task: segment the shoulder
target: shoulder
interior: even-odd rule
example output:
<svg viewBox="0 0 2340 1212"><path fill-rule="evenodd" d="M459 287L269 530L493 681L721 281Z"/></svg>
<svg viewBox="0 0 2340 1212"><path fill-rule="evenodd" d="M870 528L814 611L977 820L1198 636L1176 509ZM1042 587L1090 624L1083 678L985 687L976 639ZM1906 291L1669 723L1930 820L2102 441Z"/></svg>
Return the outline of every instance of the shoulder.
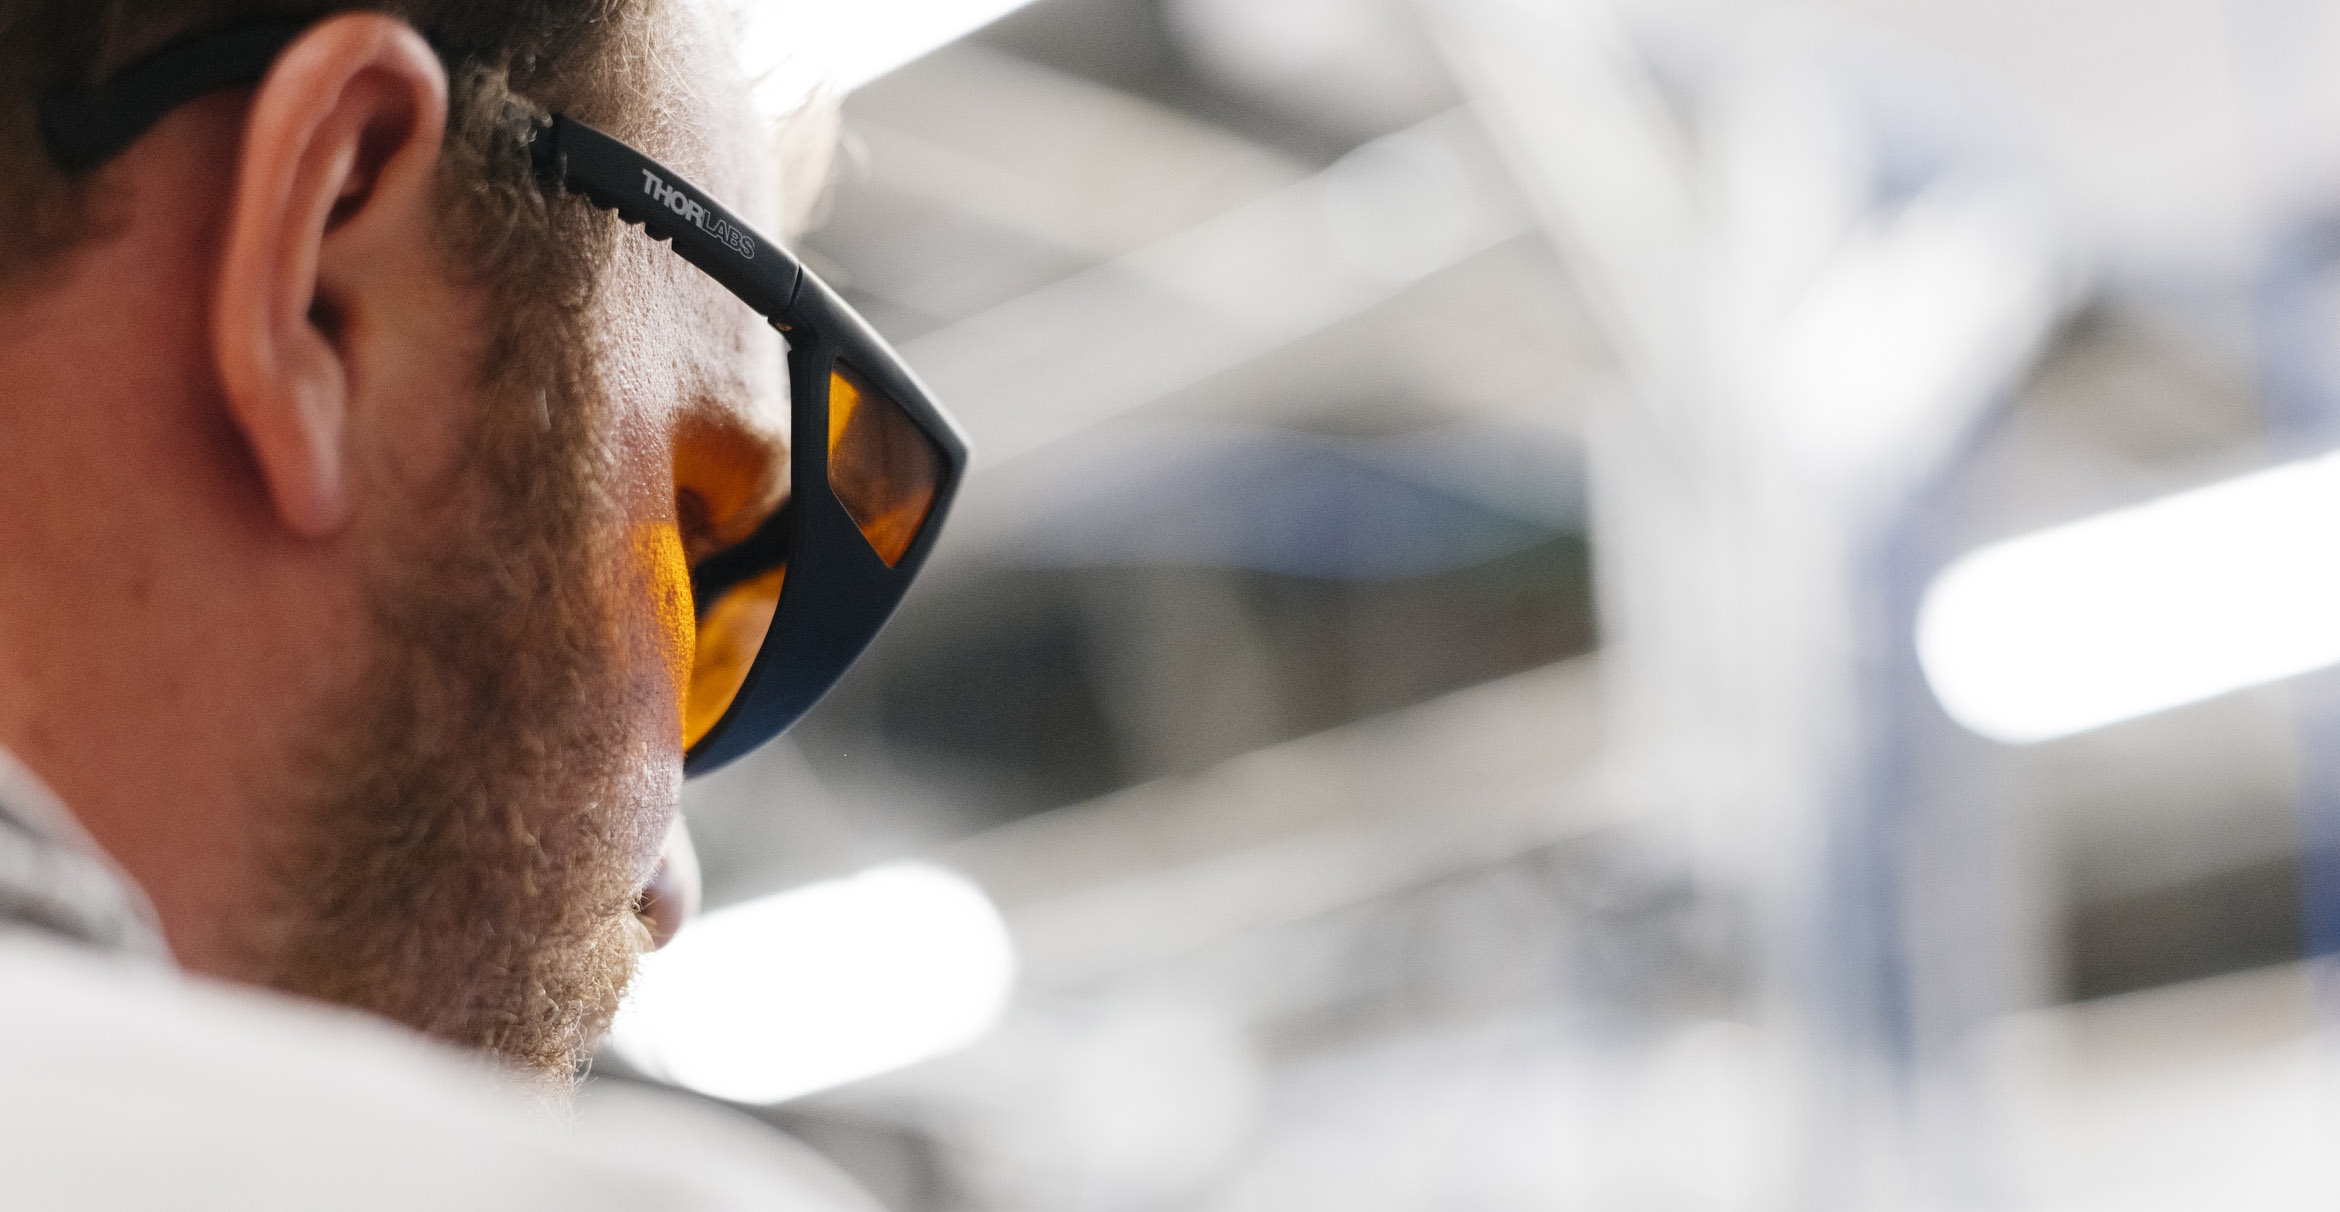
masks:
<svg viewBox="0 0 2340 1212"><path fill-rule="evenodd" d="M871 1206L849 1185L783 1140L711 1109L683 1109L647 1092L615 1092L592 1099L572 1123L553 1122L492 1070L451 1049L365 1017L119 960L24 932L0 932L0 1151L13 1200L44 1208L342 1208L787 1209L805 1212L865 1212Z"/></svg>

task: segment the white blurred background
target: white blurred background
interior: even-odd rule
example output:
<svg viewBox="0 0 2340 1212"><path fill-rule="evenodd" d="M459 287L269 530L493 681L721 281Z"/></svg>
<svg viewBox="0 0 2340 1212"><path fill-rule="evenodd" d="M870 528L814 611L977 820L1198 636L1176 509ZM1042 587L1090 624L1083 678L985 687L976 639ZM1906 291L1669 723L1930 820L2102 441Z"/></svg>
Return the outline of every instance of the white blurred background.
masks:
<svg viewBox="0 0 2340 1212"><path fill-rule="evenodd" d="M789 739L686 792L716 912L650 967L603 1075L677 1081L798 1134L904 1212L1505 1212L1512 1209L2328 1209L2340 1205L2340 1037L2318 955L2340 934L2340 462L2340 243L2340 4L2269 0L881 0L772 4L744 45L778 108L823 78L845 93L838 184L802 247L969 424L982 460L928 576L863 666Z"/></svg>

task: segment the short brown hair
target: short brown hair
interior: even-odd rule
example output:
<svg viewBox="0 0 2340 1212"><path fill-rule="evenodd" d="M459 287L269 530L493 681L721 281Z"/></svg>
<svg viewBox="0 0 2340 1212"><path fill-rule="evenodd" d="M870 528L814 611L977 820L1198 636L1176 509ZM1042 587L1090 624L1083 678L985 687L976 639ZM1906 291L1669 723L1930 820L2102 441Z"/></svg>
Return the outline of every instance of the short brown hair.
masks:
<svg viewBox="0 0 2340 1212"><path fill-rule="evenodd" d="M134 58L176 37L261 20L320 18L341 11L376 11L404 19L431 40L450 70L451 108L442 175L455 261L507 289L519 275L549 287L545 273L581 288L594 267L552 254L547 241L512 238L544 221L546 208L529 178L514 119L516 97L623 125L627 92L614 79L621 39L639 24L626 19L647 0L160 0L0 0L0 226L13 235L0 243L0 288L70 248L91 225L80 177L55 166L37 130L36 100L55 91L94 86Z"/></svg>

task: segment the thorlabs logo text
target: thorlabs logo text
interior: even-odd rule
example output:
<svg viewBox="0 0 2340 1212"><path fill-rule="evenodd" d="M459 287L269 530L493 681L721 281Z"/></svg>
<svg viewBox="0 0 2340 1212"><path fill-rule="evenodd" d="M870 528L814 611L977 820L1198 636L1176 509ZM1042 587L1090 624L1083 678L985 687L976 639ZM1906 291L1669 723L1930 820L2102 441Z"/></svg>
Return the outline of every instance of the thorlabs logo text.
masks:
<svg viewBox="0 0 2340 1212"><path fill-rule="evenodd" d="M694 226L721 241L745 258L753 260L755 253L754 240L745 232L720 219L714 218L706 207L687 197L682 191L667 184L652 171L644 169L644 193Z"/></svg>

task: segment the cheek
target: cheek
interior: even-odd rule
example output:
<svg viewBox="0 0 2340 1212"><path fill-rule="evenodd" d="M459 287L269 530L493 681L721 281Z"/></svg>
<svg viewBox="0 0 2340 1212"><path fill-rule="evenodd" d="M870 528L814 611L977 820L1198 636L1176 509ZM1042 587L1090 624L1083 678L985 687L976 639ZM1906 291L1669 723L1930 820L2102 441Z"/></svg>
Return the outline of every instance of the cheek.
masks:
<svg viewBox="0 0 2340 1212"><path fill-rule="evenodd" d="M650 650L644 664L659 671L665 693L661 701L671 705L668 722L679 735L695 653L696 630L689 572L681 537L673 520L658 520L634 524L629 543L634 585L640 590L632 596L639 621L627 629L641 638L634 647Z"/></svg>
<svg viewBox="0 0 2340 1212"><path fill-rule="evenodd" d="M629 776L611 789L610 804L624 806L623 818L612 823L625 842L624 868L629 886L638 889L656 874L664 854L667 837L679 815L682 781L681 763L669 753L653 755L661 759L632 763Z"/></svg>
<svg viewBox="0 0 2340 1212"><path fill-rule="evenodd" d="M626 714L622 726L632 739L627 751L639 755L622 778L632 785L617 789L610 803L631 806L622 828L630 829L629 871L637 886L655 872L667 829L679 807L684 710L695 653L696 630L689 572L679 532L671 519L632 523L628 532L626 591L619 596L623 656L616 674L625 684L612 698Z"/></svg>

